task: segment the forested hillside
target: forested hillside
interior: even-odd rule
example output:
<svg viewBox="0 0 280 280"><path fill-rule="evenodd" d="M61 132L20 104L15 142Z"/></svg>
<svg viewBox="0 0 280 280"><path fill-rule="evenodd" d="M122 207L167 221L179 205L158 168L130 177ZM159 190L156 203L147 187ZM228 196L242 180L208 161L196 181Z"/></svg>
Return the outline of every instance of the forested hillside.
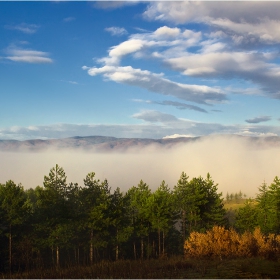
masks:
<svg viewBox="0 0 280 280"><path fill-rule="evenodd" d="M92 264L104 260L162 258L168 256L183 254L185 241L190 237L193 232L204 233L210 230L215 226L221 226L226 229L232 228L241 234L247 231L253 232L258 226L263 234L280 234L280 180L276 176L271 186L264 183L259 187L256 199L247 199L244 205L236 210L225 208L222 193L218 193L218 186L208 173L205 178L201 177L189 178L186 173L182 172L175 187L169 187L163 180L154 192L142 179L136 186L132 186L125 194L118 188L112 191L107 180L101 181L96 178L94 172L87 174L84 180L84 185L80 186L76 183L67 183L67 177L62 167L55 165L44 179L42 186L25 190L20 184L10 181L0 185L0 268L1 272L20 271L38 268L61 267L72 264L77 265ZM243 194L239 193L236 198L245 199ZM225 200L230 200L230 194Z"/></svg>

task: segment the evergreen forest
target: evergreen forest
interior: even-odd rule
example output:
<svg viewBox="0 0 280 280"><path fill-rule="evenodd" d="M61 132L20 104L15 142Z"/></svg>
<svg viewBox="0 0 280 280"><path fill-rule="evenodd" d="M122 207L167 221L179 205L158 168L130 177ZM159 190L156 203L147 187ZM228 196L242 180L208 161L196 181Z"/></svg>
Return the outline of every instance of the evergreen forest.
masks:
<svg viewBox="0 0 280 280"><path fill-rule="evenodd" d="M271 238L276 236L276 250L279 254L280 239L277 237L280 233L280 180L277 176L269 186L265 182L256 189L257 194L255 198L248 198L241 192L234 194L227 194L225 198L218 190L218 186L208 172L205 178L201 177L189 178L185 172L181 173L176 185L171 188L163 181L152 191L150 186L142 180L136 186L132 186L127 192L121 192L120 187L112 191L107 180L101 181L95 177L95 172L88 173L83 181L84 185L80 186L76 183L67 183L67 177L63 168L56 164L44 178L43 185L28 189L10 180L0 186L0 273L10 273L35 269L42 269L96 264L105 261L165 259L172 256L183 255L189 252L193 257L198 253L196 242L210 236L210 240L215 240L215 234L225 235L234 234L244 236L258 234L264 238ZM236 209L224 206L230 204L233 200L243 203ZM211 252L205 257L211 257ZM206 243L210 246L209 239Z"/></svg>

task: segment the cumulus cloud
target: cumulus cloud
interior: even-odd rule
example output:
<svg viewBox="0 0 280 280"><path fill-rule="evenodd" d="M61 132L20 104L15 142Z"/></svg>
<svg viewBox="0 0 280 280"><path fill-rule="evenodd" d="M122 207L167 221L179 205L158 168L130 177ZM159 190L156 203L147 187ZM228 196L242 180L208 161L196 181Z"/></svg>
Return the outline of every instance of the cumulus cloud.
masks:
<svg viewBox="0 0 280 280"><path fill-rule="evenodd" d="M179 28L170 28L166 26L164 26L159 28L154 32L154 34L155 36L164 38L165 37L173 38L177 37L180 33L181 32Z"/></svg>
<svg viewBox="0 0 280 280"><path fill-rule="evenodd" d="M221 30L207 34L203 34L192 30L175 27L169 27L165 25L152 32L148 32L133 34L125 41L116 46L112 46L108 51L108 56L98 59L98 62L103 63L104 67L92 67L89 73L101 74L107 78L114 81L128 83L145 88L150 91L164 94L162 87L159 91L159 84L155 87L156 80L152 86L148 83L145 85L141 76L141 84L135 82L136 78L132 73L122 69L134 69L132 66L120 66L123 58L130 55L135 59L152 59L157 61L173 70L189 77L202 78L207 82L214 78L231 80L236 78L254 84L247 89L237 92L239 89L229 85L227 89L215 88L208 86L194 85L187 84L178 86L177 82L166 79L162 82L170 89L171 85L175 85L176 90L174 96L183 95L178 93L182 88L195 91L204 87L205 89L205 100L201 101L200 98L183 98L184 100L201 103L221 102L227 99L226 94L233 93L266 95L273 98L280 98L280 68L275 61L279 55L275 50L269 50L263 51L257 50L236 50L232 44L228 44L227 40L221 41L227 34ZM114 72L111 67L109 72L103 71L110 66L116 67ZM150 77L156 77L159 81L159 76L150 72ZM168 2L164 2L163 7L173 5ZM193 53L191 47L196 47L197 51ZM147 70L135 69L141 71L147 73ZM194 7L201 5L193 3ZM218 22L221 18L218 18L216 24L218 27ZM208 94L210 91L214 95Z"/></svg>
<svg viewBox="0 0 280 280"><path fill-rule="evenodd" d="M250 119L244 120L248 123L256 123L265 122L271 120L271 117L269 116L261 116L257 117Z"/></svg>
<svg viewBox="0 0 280 280"><path fill-rule="evenodd" d="M6 51L8 55L7 57L6 55L6 59L16 62L30 63L35 64L47 63L51 63L54 61L50 58L49 57L49 53L41 51L26 49L22 49L12 46L10 46Z"/></svg>
<svg viewBox="0 0 280 280"><path fill-rule="evenodd" d="M247 40L253 40L252 43L256 42L256 40L260 40L262 42L266 44L270 44L275 42L280 43L280 35L279 26L280 20L270 20L266 18L262 19L258 23L238 22L234 22L228 19L223 19L219 18L211 20L211 24L218 27L222 29L231 31L239 35L234 35L233 38L237 44L241 43Z"/></svg>
<svg viewBox="0 0 280 280"><path fill-rule="evenodd" d="M7 30L8 29L13 30L17 30L26 34L32 34L36 33L40 26L35 24L34 24L20 23L22 24L14 25L7 25L5 26Z"/></svg>
<svg viewBox="0 0 280 280"><path fill-rule="evenodd" d="M109 27L104 29L106 30L106 31L110 33L111 33L111 35L115 36L119 36L126 35L128 33L125 28L115 27Z"/></svg>
<svg viewBox="0 0 280 280"><path fill-rule="evenodd" d="M173 96L183 100L190 101L203 104L210 104L214 102L222 102L227 100L226 94L221 90L217 87L211 87L199 85L195 85L185 84L174 82L170 80L163 77L163 74L156 74L146 70L135 69L130 66L121 67L117 66L108 65L98 68L94 67L88 69L88 75L94 76L99 74L103 75L110 80L120 83L122 83L140 87L156 93ZM87 67L83 67L83 69L87 70Z"/></svg>
<svg viewBox="0 0 280 280"><path fill-rule="evenodd" d="M160 59L173 70L178 71L187 76L208 78L219 78L231 80L235 78L246 81L258 86L260 88L255 88L255 94L261 94L273 98L280 98L280 93L279 88L280 82L280 67L278 66L279 52L277 51L280 40L280 32L278 27L280 23L280 2L270 2L268 6L266 2L234 1L236 2L224 1L215 2L209 1L156 1L150 2L143 16L149 20L156 20L164 22L169 22L173 24L198 23L208 26L209 31L203 33L195 44L197 49L194 53L185 48L176 46L160 52L154 52L154 56Z"/></svg>
<svg viewBox="0 0 280 280"><path fill-rule="evenodd" d="M150 20L157 20L170 22L178 24L188 23L192 21L201 22L208 22L215 18L226 18L235 22L240 22L245 21L252 23L258 22L260 19L267 18L274 20L279 20L280 16L280 3L275 1L271 1L268 6L266 2L258 1L259 2L244 1L220 1L216 2L212 1L154 1L149 3L149 5L143 15L146 18Z"/></svg>
<svg viewBox="0 0 280 280"><path fill-rule="evenodd" d="M257 52L212 52L210 53L186 53L182 56L166 59L165 62L173 69L179 71L188 76L200 77L217 78L230 79L237 78L249 81L259 85L261 89L256 88L250 93L261 93L276 98L280 97L279 89L280 83L280 67L276 64L268 62L272 58L265 53ZM247 93L246 89L243 93Z"/></svg>

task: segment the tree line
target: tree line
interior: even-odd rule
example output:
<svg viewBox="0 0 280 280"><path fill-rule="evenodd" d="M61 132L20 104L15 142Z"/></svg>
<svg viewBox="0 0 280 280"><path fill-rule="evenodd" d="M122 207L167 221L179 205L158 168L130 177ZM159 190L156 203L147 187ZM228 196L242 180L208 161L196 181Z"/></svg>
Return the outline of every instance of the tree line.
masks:
<svg viewBox="0 0 280 280"><path fill-rule="evenodd" d="M94 172L88 173L83 181L84 185L80 186L76 183L67 183L67 177L63 168L57 165L50 170L48 175L44 177L43 186L38 186L34 189L24 189L21 184L17 184L10 180L0 186L0 270L4 272L17 270L26 270L53 266L78 265L86 265L103 260L158 258L168 255L183 254L185 241L193 231L203 233L215 226L233 227L240 232L260 226L264 233L279 232L280 226L280 182L277 176L271 186L262 185L254 206L252 200L248 200L244 207L234 213L235 217L234 222L230 222L229 215L225 209L222 194L218 192L218 186L208 173L206 178L196 177L191 179L183 171L177 183L171 190L163 180L154 192L143 180L124 193L118 188L112 191L107 180L101 181L96 178Z"/></svg>

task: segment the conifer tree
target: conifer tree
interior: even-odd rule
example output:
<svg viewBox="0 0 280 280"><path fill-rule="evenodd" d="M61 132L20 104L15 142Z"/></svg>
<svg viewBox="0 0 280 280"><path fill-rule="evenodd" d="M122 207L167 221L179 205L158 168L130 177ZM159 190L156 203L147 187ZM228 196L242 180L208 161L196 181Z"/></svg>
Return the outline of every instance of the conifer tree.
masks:
<svg viewBox="0 0 280 280"><path fill-rule="evenodd" d="M108 243L108 239L110 219L109 213L110 193L110 189L108 183L106 179L101 183L99 179L97 181L95 178L95 172L89 172L84 180L85 188L82 188L81 193L81 198L83 202L84 224L88 232L90 249L89 250L89 257L91 265L94 261L94 250L98 250L98 248L106 247Z"/></svg>
<svg viewBox="0 0 280 280"><path fill-rule="evenodd" d="M23 224L26 217L30 209L25 196L23 188L21 184L17 185L11 180L9 180L3 185L0 184L0 201L1 227L4 231L8 237L9 267L11 273L13 262L13 258L12 260L13 252L12 254L13 246L13 236L14 228L19 225Z"/></svg>
<svg viewBox="0 0 280 280"><path fill-rule="evenodd" d="M145 258L144 257L144 238L148 236L150 223L149 220L149 214L147 209L148 200L151 194L151 191L148 185L141 179L137 187L134 186L128 190L129 203L130 205L129 210L131 215L135 238L136 237L140 238L141 255L141 259ZM136 245L135 240L133 245L134 249L134 256L136 259Z"/></svg>
<svg viewBox="0 0 280 280"><path fill-rule="evenodd" d="M163 180L161 184L158 188L149 198L148 203L148 210L150 214L149 216L150 218L151 224L154 229L158 231L158 254L160 255L165 254L165 243L166 237L169 231L173 227L174 221L174 205L173 196L169 188Z"/></svg>
<svg viewBox="0 0 280 280"><path fill-rule="evenodd" d="M120 251L120 245L128 240L132 234L133 228L129 220L128 203L128 196L124 195L118 187L111 196L110 201L110 206L109 210L110 216L110 225L112 233L112 239L115 249L115 259L118 260Z"/></svg>

